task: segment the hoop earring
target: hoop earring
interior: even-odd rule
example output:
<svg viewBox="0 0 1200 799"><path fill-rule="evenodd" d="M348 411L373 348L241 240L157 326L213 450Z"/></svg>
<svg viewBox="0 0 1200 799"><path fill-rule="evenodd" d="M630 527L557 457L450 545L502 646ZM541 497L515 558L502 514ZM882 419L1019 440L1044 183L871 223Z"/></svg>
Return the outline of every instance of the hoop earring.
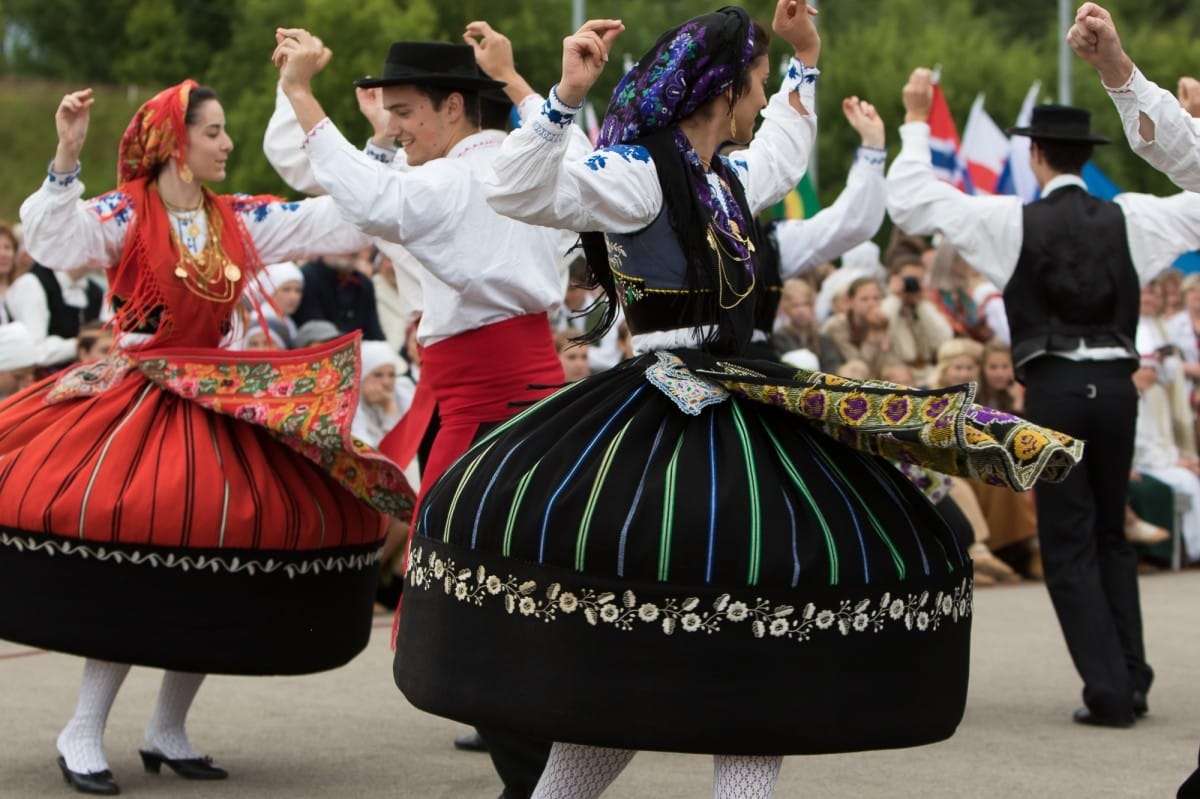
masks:
<svg viewBox="0 0 1200 799"><path fill-rule="evenodd" d="M186 184L192 184L194 177L192 171L186 164L181 164L178 170L178 174L181 180Z"/></svg>

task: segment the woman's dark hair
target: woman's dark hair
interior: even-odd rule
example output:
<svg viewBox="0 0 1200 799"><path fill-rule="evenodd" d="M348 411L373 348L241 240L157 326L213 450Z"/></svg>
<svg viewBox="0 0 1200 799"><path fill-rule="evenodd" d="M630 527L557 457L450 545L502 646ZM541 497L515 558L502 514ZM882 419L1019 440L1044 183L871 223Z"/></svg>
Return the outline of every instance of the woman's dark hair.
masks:
<svg viewBox="0 0 1200 799"><path fill-rule="evenodd" d="M770 32L757 21L752 21L754 36L754 41L751 53L743 72L735 84L734 91L734 97L735 101L749 89L749 69L759 58L768 56L770 37Z"/></svg>
<svg viewBox="0 0 1200 799"><path fill-rule="evenodd" d="M197 86L191 90L189 94L188 103L184 119L186 125L191 126L195 124L198 120L200 109L206 102L217 99L217 94L212 88L205 86Z"/></svg>

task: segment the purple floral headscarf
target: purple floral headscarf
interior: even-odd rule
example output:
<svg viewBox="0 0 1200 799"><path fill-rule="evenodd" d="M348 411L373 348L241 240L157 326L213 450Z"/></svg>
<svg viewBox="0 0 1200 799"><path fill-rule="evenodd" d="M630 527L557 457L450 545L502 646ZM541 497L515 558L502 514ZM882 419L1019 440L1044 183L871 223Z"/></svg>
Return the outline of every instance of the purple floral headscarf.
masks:
<svg viewBox="0 0 1200 799"><path fill-rule="evenodd" d="M630 142L679 122L738 82L748 66L754 45L754 29L748 14L742 7L726 6L715 12L697 17L663 34L655 44L622 79L615 90L605 115L597 143L598 148Z"/></svg>

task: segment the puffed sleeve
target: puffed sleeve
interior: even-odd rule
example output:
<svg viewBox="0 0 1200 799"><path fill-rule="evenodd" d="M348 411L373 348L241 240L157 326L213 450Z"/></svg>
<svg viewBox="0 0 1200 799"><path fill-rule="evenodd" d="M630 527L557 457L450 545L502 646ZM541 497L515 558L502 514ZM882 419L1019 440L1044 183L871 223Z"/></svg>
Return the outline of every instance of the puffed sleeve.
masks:
<svg viewBox="0 0 1200 799"><path fill-rule="evenodd" d="M656 170L647 151L640 146L618 145L593 152L582 159L571 158L573 119L580 108L561 103L553 89L535 114L524 104L537 102L536 94L524 100L522 112L526 123L508 135L483 184L488 203L500 214L532 224L576 231L637 232L654 220L662 207L663 197Z"/></svg>
<svg viewBox="0 0 1200 799"><path fill-rule="evenodd" d="M371 238L343 218L331 197L318 197L296 202L284 201L274 198L235 196L233 200L235 210L242 218L263 263L274 263L290 260L302 260L324 255L342 254L360 250L372 244Z"/></svg>
<svg viewBox="0 0 1200 799"><path fill-rule="evenodd" d="M23 202L20 211L26 249L37 262L55 270L83 268L107 268L117 263L124 245L125 236L133 219L132 205L127 195L114 191L86 201L81 200L85 188L79 179L80 169L78 165L74 173L60 174L50 171L41 187Z"/></svg>

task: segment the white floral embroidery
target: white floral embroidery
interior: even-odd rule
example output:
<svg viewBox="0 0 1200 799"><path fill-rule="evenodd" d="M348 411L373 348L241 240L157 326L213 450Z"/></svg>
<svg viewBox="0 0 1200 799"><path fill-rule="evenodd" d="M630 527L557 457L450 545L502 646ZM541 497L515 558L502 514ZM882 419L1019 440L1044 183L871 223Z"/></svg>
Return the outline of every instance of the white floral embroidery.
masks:
<svg viewBox="0 0 1200 799"><path fill-rule="evenodd" d="M580 587L568 592L560 582L551 583L540 596L537 581L490 573L482 565L474 569L458 568L454 561L419 546L413 549L407 579L412 588L428 591L438 586L457 601L482 606L493 598L503 597L506 612L549 622L561 620L579 610L589 626L609 625L625 632L642 625L657 625L663 634L720 632L723 624L746 625L754 638L784 638L807 642L816 633L835 630L839 634L879 632L889 625L903 624L906 630L924 632L936 630L943 624L956 623L969 617L973 612L971 579L965 576L953 591L932 594L927 591L900 596L886 591L879 599L841 600L836 607L819 609L810 601L798 612L794 606L773 604L769 599L734 600L730 594L722 594L706 609L699 597L670 597L652 602L641 600L632 589L618 594Z"/></svg>
<svg viewBox="0 0 1200 799"><path fill-rule="evenodd" d="M255 574L285 573L289 578L325 572L361 571L372 567L380 561L381 549L366 553L338 556L324 555L301 561L284 561L269 557L265 559L253 552L243 552L237 555L205 555L185 554L178 551L145 551L138 549L115 549L104 546L68 540L46 539L0 532L0 546L11 547L19 551L44 552L50 555L62 555L113 563L176 569L183 571L201 571Z"/></svg>

